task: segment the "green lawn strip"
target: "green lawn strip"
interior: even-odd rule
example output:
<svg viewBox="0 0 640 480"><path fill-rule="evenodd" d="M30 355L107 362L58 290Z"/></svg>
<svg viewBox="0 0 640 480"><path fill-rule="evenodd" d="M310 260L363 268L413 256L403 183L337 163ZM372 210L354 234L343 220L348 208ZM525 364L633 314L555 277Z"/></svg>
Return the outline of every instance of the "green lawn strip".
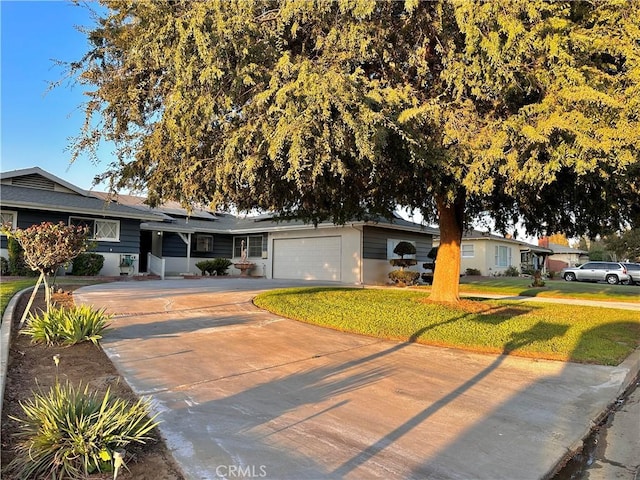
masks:
<svg viewBox="0 0 640 480"><path fill-rule="evenodd" d="M0 315L4 314L4 310L5 310L11 298L17 293L22 290L31 286L35 285L36 278L29 278L27 279L4 281L0 282Z"/></svg>
<svg viewBox="0 0 640 480"><path fill-rule="evenodd" d="M602 283L568 282L561 280L547 280L545 287L537 288L530 287L531 279L502 277L495 279L480 279L469 280L462 277L460 284L460 293L487 293L536 297L569 298L605 301L618 301L632 303L640 303L640 286L622 285L610 285ZM420 287L428 289L431 287Z"/></svg>
<svg viewBox="0 0 640 480"><path fill-rule="evenodd" d="M4 311L10 300L15 294L24 289L35 285L37 278L33 277L23 278L17 280L11 280L7 281L3 280L0 283L0 315L4 313ZM65 286L76 285L85 286L104 282L104 280L98 279L93 280L84 278L76 278L65 276L62 283L59 276L56 280L56 285L64 288Z"/></svg>
<svg viewBox="0 0 640 480"><path fill-rule="evenodd" d="M619 365L640 343L640 312L589 307L496 300L481 300L490 310L479 313L470 313L455 307L427 303L424 291L414 290L327 288L294 288L271 291L261 294L253 300L257 306L285 317L342 331L401 341L412 341L432 345L447 346L488 353L505 353L528 357L611 365Z"/></svg>

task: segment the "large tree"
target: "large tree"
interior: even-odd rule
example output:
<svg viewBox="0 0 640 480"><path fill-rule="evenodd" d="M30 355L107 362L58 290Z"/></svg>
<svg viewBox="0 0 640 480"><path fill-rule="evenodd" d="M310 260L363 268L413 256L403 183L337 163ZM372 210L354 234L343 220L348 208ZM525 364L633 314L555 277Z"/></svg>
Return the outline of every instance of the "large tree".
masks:
<svg viewBox="0 0 640 480"><path fill-rule="evenodd" d="M465 225L476 217L489 215L502 232L522 221L528 233L594 234L640 222L639 183L640 107L639 1L547 2L524 0L502 2L341 0L335 1L155 1L118 0L102 2L107 8L87 34L91 47L83 59L69 64L69 75L90 88L85 127L73 145L75 155L91 150L102 140L116 141L118 158L104 173L114 188L145 187L152 203L168 199L248 210L257 208L314 222L330 219L338 223L389 214L399 205L421 211L426 220L439 222L441 237L431 299L441 301L457 301L461 238Z"/></svg>

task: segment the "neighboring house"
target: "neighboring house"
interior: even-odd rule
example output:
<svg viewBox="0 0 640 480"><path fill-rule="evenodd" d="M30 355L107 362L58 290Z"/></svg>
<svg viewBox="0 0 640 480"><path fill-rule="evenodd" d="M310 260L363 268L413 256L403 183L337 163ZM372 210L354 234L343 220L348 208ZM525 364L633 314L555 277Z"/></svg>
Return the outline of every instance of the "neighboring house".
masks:
<svg viewBox="0 0 640 480"><path fill-rule="evenodd" d="M141 197L121 195L111 198L106 194L81 190L39 169L29 169L2 174L2 188L0 198L3 215L16 210L19 228L45 220L59 221L83 215L72 208L74 199L79 205L93 205L92 210L97 219L97 212L108 213L101 222L118 222L119 230L128 232L118 237L126 241L126 247L98 239L98 253L125 252L135 257L134 273L147 272L164 276L199 272L194 265L203 259L221 257L237 263L241 260L243 240L248 261L256 265L249 274L268 278L291 279L326 280L357 284L382 284L388 281L387 275L393 268L390 264L395 246L401 241L410 241L416 246L418 266L425 262L437 230L407 221L401 218L351 222L342 227L327 222L315 226L293 221L276 222L272 215L243 217L197 209L188 212L176 202L168 202L157 208L149 208ZM54 184L55 189L66 189L64 198L50 198L48 193L37 191L40 179L33 178L33 185L25 187L22 177L36 175ZM12 190L18 188L27 205L5 202L5 185L11 185ZM31 207L28 199L37 204L37 216L25 216ZM230 274L241 273L234 267L230 267ZM110 269L101 273L116 274Z"/></svg>
<svg viewBox="0 0 640 480"><path fill-rule="evenodd" d="M471 230L464 233L461 242L461 272L465 273L468 269L478 270L481 275L488 276L503 275L508 268L515 267L520 273L527 273L539 269L544 270L544 259L553 252L549 249L521 241L482 231Z"/></svg>
<svg viewBox="0 0 640 480"><path fill-rule="evenodd" d="M547 258L546 267L548 271L559 272L566 267L579 265L588 261L588 251L572 248L568 246L551 243L550 244L548 236L543 238L539 239L538 244L543 247L549 248L553 253Z"/></svg>
<svg viewBox="0 0 640 480"><path fill-rule="evenodd" d="M2 222L18 228L24 228L46 221L57 223L88 225L91 230L91 238L95 243L94 250L105 257L102 275L120 275L120 263L132 263L127 271L136 272L140 250L140 222L156 220L157 215L115 203L107 203L95 197L89 192L75 186L39 168L38 167L0 173L0 214ZM0 254L7 258L7 238L3 235L0 239Z"/></svg>

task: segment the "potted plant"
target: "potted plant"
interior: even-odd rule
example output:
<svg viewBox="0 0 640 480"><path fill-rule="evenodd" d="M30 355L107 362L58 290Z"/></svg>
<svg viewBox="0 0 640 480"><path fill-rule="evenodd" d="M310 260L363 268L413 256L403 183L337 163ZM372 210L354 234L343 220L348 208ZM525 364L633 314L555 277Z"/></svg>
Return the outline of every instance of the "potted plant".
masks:
<svg viewBox="0 0 640 480"><path fill-rule="evenodd" d="M132 272L132 269L135 259L132 255L121 255L120 258L120 275L130 275L128 274Z"/></svg>

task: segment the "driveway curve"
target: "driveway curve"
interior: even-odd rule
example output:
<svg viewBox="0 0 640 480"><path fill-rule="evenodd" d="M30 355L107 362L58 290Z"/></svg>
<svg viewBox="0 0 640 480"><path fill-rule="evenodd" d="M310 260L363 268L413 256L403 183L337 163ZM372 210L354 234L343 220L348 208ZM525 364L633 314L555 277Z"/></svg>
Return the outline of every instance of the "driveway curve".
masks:
<svg viewBox="0 0 640 480"><path fill-rule="evenodd" d="M136 394L149 396L161 422L160 431L187 479L242 478L297 479L352 478L537 479L546 477L566 455L578 448L600 414L619 396L632 372L628 362L612 367L531 360L499 355L480 355L458 350L387 341L334 331L282 318L256 308L251 299L263 290L302 284L264 279L213 278L198 280L132 281L89 286L75 291L76 302L103 308L115 315L101 345Z"/></svg>

